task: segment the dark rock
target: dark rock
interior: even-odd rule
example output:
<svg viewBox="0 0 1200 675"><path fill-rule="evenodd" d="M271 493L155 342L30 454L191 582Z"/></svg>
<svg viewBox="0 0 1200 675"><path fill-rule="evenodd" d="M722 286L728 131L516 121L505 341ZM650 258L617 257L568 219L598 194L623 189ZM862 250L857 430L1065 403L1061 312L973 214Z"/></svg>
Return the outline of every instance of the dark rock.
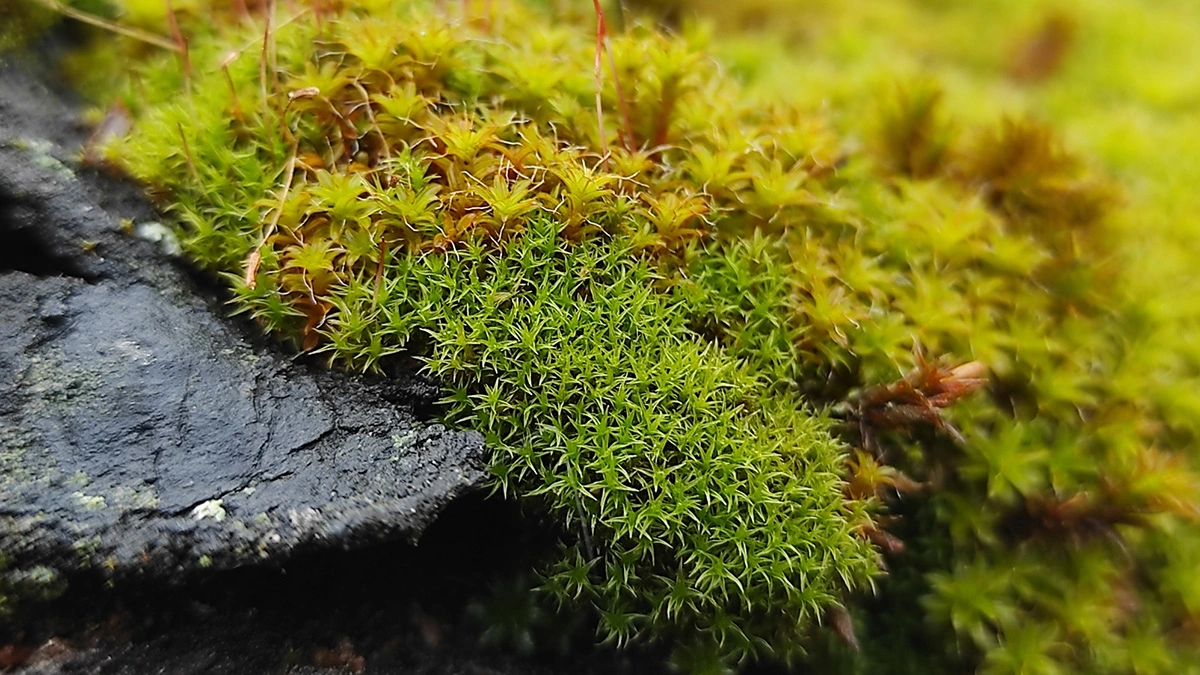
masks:
<svg viewBox="0 0 1200 675"><path fill-rule="evenodd" d="M137 188L75 165L85 134L71 108L20 71L0 65L0 551L13 575L52 576L87 568L118 575L132 572L165 576L201 568L227 568L265 559L280 560L308 547L349 548L376 541L416 537L447 502L480 485L484 476L482 439L420 419L420 411L430 408L431 387L415 378L369 379L324 370L291 359L233 319L205 283L166 253L170 242Z"/></svg>

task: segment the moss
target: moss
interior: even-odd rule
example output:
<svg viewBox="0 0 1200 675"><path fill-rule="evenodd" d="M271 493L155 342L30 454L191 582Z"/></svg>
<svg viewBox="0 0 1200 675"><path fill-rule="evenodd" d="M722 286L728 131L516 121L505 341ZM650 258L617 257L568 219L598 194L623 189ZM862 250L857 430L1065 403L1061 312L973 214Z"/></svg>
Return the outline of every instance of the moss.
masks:
<svg viewBox="0 0 1200 675"><path fill-rule="evenodd" d="M1173 195L1148 199L1131 174L1162 179L1168 162L1135 145L1106 140L1102 155L1125 160L1107 177L1041 118L1070 119L1069 98L1088 91L1151 99L1162 117L1183 99L1166 79L1156 89L1120 70L1081 69L1071 50L1096 50L1093 25L1111 41L1125 15L1097 0L1042 22L995 4L774 2L693 4L740 27L801 6L805 22L767 21L801 56L766 38L725 35L715 42L744 83L735 81L703 51L702 30L672 37L636 21L610 39L612 62L595 79L596 37L585 14L550 15L515 2L448 4L377 0L321 15L276 16L264 46L262 21L219 3L212 26L195 21L203 6L180 7L188 59L141 56L122 99L137 121L111 154L174 210L186 254L231 283L238 307L287 342L349 368L384 370L406 355L447 384L446 419L482 431L493 449L494 485L561 523L561 556L543 569L544 589L565 605L595 609L604 639L660 638L679 646L674 662L689 672L719 671L750 657L794 658L811 646L810 664L859 672L977 669L986 672L1163 672L1197 661L1189 632L1196 622L1196 476L1191 468L1198 403L1192 308L1175 297L1155 261L1178 271L1196 260L1162 226ZM991 22L1019 37L1017 56L979 50L974 35ZM1036 80L1045 105L999 113L1013 88ZM166 33L171 21L130 0L130 22ZM1161 30L1186 10L1168 3L1152 22ZM1051 55L1030 55L1030 41L1053 41ZM871 596L882 558L892 572ZM820 619L837 634L810 638Z"/></svg>
<svg viewBox="0 0 1200 675"><path fill-rule="evenodd" d="M933 304L913 304L888 290L892 260L871 256L893 224L877 218L853 242L887 272L857 286L872 291L842 303L852 332L878 307L866 344L896 351L908 348L906 332L940 353L957 320L926 323L888 337L886 322L905 324L942 313L978 288L1004 288L997 271L1036 278L1040 289L1018 283L991 300L978 296L967 303L989 319L965 332L971 356L992 366L990 397L968 399L947 413L967 441L956 449L935 438L876 437L893 464L937 494L919 514L892 498L886 510L927 524L909 536L899 523L887 528L904 542L904 555L890 555L882 595L852 607L864 650L843 665L856 672L928 672L929 649L872 649L912 640L904 625L931 626L933 641L952 644L969 669L985 672L1190 672L1197 660L1193 590L1159 566L1161 559L1197 561L1195 418L1178 414L1196 402L1195 303L1191 301L1197 225L1175 148L1193 148L1200 132L1178 103L1194 96L1197 6L1173 1L1135 9L1086 0L1057 4L1051 12L1039 3L830 3L788 0L748 3L677 2L722 27L745 26L756 11L774 17L759 30L714 41L754 89L829 105L835 128L862 135L878 166L911 206L937 204L941 215L893 242L909 261L914 286L938 284L956 289ZM795 344L777 335L780 295L771 278L803 289L802 281L761 268L753 274L712 269L720 283L753 279L761 304L744 301L728 322L753 328L752 336L736 333L729 343L757 350L767 341ZM964 266L952 259L973 247L985 218L964 229L964 202L943 201L941 186L954 183L975 191L976 205L998 219L1000 230L983 248L1001 257ZM830 266L840 277L862 277L863 264L844 257ZM853 419L853 394L844 405L850 437L866 443ZM776 247L774 268L786 269L796 255ZM926 552L944 547L950 541L950 552L931 566ZM845 377L826 364L827 380ZM871 353L851 341L853 356ZM864 381L886 381L880 371Z"/></svg>
<svg viewBox="0 0 1200 675"><path fill-rule="evenodd" d="M563 527L561 560L545 568L545 588L563 603L596 608L600 635L617 643L653 636L726 663L757 655L793 656L825 610L877 573L876 556L858 531L867 522L863 508L842 496L841 445L828 434L829 423L789 391L768 386L749 368L692 332L680 290L702 241L823 212L838 149L818 118L746 100L693 45L641 27L611 40L620 80L604 78L601 125L595 116L592 41L585 30L552 24L516 4L498 3L488 20L450 21L412 2L343 13L338 22L292 21L273 30L265 64L250 52L229 61L229 48L253 37L247 24L198 31L190 40L190 75L174 60L147 61L125 102L137 116L134 133L112 155L172 201L187 254L230 279L242 309L294 345L351 366L372 370L406 351L448 385L446 419L482 431L492 447L495 487L548 511ZM318 31L329 49L309 50Z"/></svg>
<svg viewBox="0 0 1200 675"><path fill-rule="evenodd" d="M14 52L25 47L50 26L56 20L53 11L36 3L12 2L0 7L0 55Z"/></svg>

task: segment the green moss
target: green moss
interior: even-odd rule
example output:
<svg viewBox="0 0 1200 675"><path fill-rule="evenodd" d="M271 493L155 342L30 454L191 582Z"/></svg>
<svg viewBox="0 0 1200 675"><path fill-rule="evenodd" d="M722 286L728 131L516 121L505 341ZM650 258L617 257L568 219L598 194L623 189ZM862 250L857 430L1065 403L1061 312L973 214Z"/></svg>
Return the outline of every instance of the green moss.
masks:
<svg viewBox="0 0 1200 675"><path fill-rule="evenodd" d="M978 672L1192 672L1197 664L1195 582L1181 583L1174 561L1197 562L1196 416L1197 388L1195 275L1197 222L1193 192L1181 188L1195 163L1177 155L1200 140L1194 117L1182 113L1181 102L1195 97L1197 5L1178 1L1136 7L1086 0L1057 3L829 3L813 0L718 3L696 0L676 4L728 27L749 27L755 15L773 17L753 31L731 31L715 43L752 88L773 96L828 105L834 127L858 135L907 202L872 214L869 226L854 232L853 254L834 257L838 277L863 278L864 270L884 268L861 284L844 284L870 293L842 295L851 357L908 349L904 336L986 362L994 371L988 399L969 399L948 413L967 441L955 450L934 438L877 438L890 462L937 493L918 514L893 500L886 509L927 525L909 536L899 523L887 527L905 541L905 555L890 556L882 597L861 600L853 609L864 648L844 666L858 672L928 672L931 649L878 650L871 645L920 643L904 625L932 626ZM767 343L794 345L808 322L781 323L779 280L803 290L805 277L737 264L708 267L717 283L749 282L747 299L715 315L752 333L735 332L730 344L757 352ZM977 206L999 219L997 232L978 213L964 221L966 202L945 199L942 186L953 183L977 192ZM887 281L899 273L912 280L912 289L950 289L933 303L915 302ZM892 239L895 212L917 214L918 203L940 214ZM773 249L774 269L798 265L794 251ZM1001 257L969 264L957 257L972 249ZM927 553L948 540L953 553L931 563ZM962 303L983 320L963 332ZM826 376L817 392L846 375L826 364ZM1073 156L1058 137L1081 151ZM884 381L878 370L864 381ZM1096 178L1101 166L1113 179Z"/></svg>
<svg viewBox="0 0 1200 675"><path fill-rule="evenodd" d="M816 118L746 100L692 44L642 28L612 39L623 92L605 77L603 126L596 119L592 41L585 27L554 26L516 4L498 3L489 22L448 20L417 3L398 2L341 14L339 22L293 21L273 30L266 65L253 50L229 62L229 47L254 41L258 27L230 25L191 38L189 77L174 60L148 62L125 101L138 117L134 133L112 155L170 200L187 254L230 279L240 308L301 349L327 352L333 362L374 369L405 352L447 385L446 419L482 431L490 444L495 487L551 514L564 531L561 558L544 569L544 588L562 604L595 608L601 637L621 643L653 636L715 662L733 663L751 656L794 657L823 613L878 572L876 554L858 531L868 520L862 505L844 498L839 466L844 450L822 416L692 330L684 296L689 262L713 236L823 213L838 147Z"/></svg>
<svg viewBox="0 0 1200 675"><path fill-rule="evenodd" d="M1096 152L1113 160L1109 179L1040 118L1070 119L1070 95L1092 102L1067 138L1101 136L1099 93L1153 100L1154 114L1170 118L1181 99L1175 81L1135 82L1127 70L1081 69L1070 49L1095 50L1097 33L1111 44L1125 15L1097 0L1039 23L1024 4L762 2L698 4L735 26L800 7L804 22L769 21L781 41L725 35L715 43L745 83L734 82L703 50L699 30L674 38L635 21L610 40L615 73L603 73L597 118L592 20L576 8L554 20L517 2L457 3L375 0L329 15L276 16L264 49L262 21L220 3L209 26L199 4L180 9L189 59L141 57L122 99L136 119L134 132L111 152L175 212L186 254L230 281L237 308L301 350L322 352L338 365L378 371L406 355L447 384L446 418L488 437L496 488L547 512L562 526L561 556L544 569L544 588L565 605L595 608L602 637L620 642L651 636L678 645L675 662L689 672L719 671L752 656L796 657L811 647L810 664L856 672L1175 672L1195 657L1197 530L1194 413L1200 409L1194 303L1179 302L1156 262L1178 272L1197 259L1169 234L1164 213L1192 219L1173 197L1130 178L1162 179L1180 155L1107 139ZM1014 65L972 37L990 24L1057 43L1056 55ZM128 2L130 22L165 33L169 23L146 2ZM856 654L810 628L824 618ZM1151 23L1158 24L1187 11L1168 2ZM871 595L882 554L892 572ZM1020 96L1041 97L1042 105L1008 106ZM1014 94L1037 79L1043 95Z"/></svg>
<svg viewBox="0 0 1200 675"><path fill-rule="evenodd" d="M602 611L602 631L621 641L645 628L688 641L704 635L733 657L754 652L760 640L783 654L797 627L817 618L851 580L868 576L873 564L864 544L853 538L837 472L838 447L795 401L762 398L754 378L731 359L688 338L682 315L651 288L655 276L625 250L581 244L564 251L555 246L556 224L539 222L503 256L489 262L483 250L419 259L416 279L400 279L403 287L424 289L407 311L418 314L449 305L444 300L458 289L469 289L446 318L426 322L433 347L427 362L430 371L456 386L450 416L479 429L501 453L494 467L503 488L546 501L572 531L589 531L596 541L564 550L565 560L552 568L546 584L562 600L588 598Z"/></svg>
<svg viewBox="0 0 1200 675"><path fill-rule="evenodd" d="M47 8L33 3L12 2L0 7L0 55L13 52L26 46L52 24L55 18L54 13Z"/></svg>

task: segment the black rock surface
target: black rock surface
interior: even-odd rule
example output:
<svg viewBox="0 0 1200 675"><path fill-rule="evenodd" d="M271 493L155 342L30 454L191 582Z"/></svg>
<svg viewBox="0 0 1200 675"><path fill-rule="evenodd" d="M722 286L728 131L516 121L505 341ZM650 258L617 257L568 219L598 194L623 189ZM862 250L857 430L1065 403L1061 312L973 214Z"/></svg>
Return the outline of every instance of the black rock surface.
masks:
<svg viewBox="0 0 1200 675"><path fill-rule="evenodd" d="M0 66L0 556L6 560L10 584L32 576L45 581L86 568L117 577L129 574L172 577L203 568L223 569L263 560L282 560L304 549L357 547L372 542L415 538L448 502L480 485L484 476L482 439L475 433L452 431L422 418L437 391L414 377L361 378L297 362L233 319L212 290L172 255L169 233L136 187L77 165L86 136L74 110L31 76L10 66Z"/></svg>

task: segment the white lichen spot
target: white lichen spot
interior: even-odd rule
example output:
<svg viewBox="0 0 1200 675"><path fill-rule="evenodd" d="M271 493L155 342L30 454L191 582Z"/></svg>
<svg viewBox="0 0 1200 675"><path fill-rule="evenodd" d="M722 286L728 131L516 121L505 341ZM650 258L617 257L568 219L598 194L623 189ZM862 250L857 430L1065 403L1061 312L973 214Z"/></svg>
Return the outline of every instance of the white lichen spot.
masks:
<svg viewBox="0 0 1200 675"><path fill-rule="evenodd" d="M130 359L142 365L149 365L153 360L153 353L148 349L131 339L125 339L118 341L115 345L116 349Z"/></svg>
<svg viewBox="0 0 1200 675"><path fill-rule="evenodd" d="M12 147L28 152L31 156L33 163L40 168L55 172L60 179L67 180L72 179L76 176L72 170L52 154L56 146L52 143L43 139L20 139L9 144Z"/></svg>
<svg viewBox="0 0 1200 675"><path fill-rule="evenodd" d="M162 252L170 256L178 256L182 254L182 248L173 230L164 224L154 221L150 221L139 224L135 227L135 235L144 240L157 244Z"/></svg>
<svg viewBox="0 0 1200 675"><path fill-rule="evenodd" d="M211 519L217 522L223 522L226 516L226 512L223 506L223 501L218 499L205 502L197 506L192 512L192 519L199 520Z"/></svg>

